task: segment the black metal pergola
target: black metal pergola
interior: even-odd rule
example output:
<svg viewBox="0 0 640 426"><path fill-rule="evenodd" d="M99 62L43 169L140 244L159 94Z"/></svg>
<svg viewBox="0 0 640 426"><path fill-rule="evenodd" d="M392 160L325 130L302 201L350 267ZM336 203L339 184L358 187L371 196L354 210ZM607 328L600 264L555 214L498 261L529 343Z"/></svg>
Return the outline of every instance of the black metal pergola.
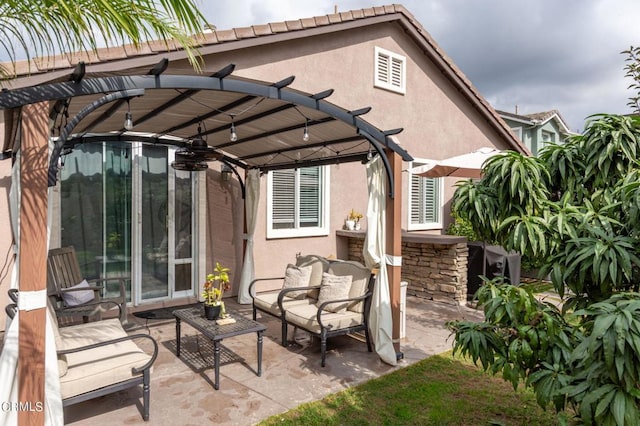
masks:
<svg viewBox="0 0 640 426"><path fill-rule="evenodd" d="M402 161L411 161L412 157L392 139L403 129L380 130L360 117L371 110L367 107L349 111L327 101L333 90L310 94L289 88L295 77L288 77L273 84L230 76L235 66L230 65L209 76L172 74L168 71L168 60L162 60L144 74L137 69L101 74L89 74L82 63L58 80L30 86L28 76L20 81L25 86L0 90L0 108L5 112L5 136L2 152L20 152L19 273L19 352L17 372L20 401L44 401L44 360L45 348L47 229L48 185L55 184L59 157L80 144L97 141L143 142L193 148L195 140L205 141L207 151L215 152L215 158L242 170L257 169L264 171L351 162L366 162L378 154L384 163L389 185L386 213L386 255L394 261L386 263L389 279L393 325L393 345L399 355L400 289L400 264L401 248L401 195L401 177ZM48 153L48 141L54 138L53 154ZM36 423L45 421L41 415Z"/></svg>
<svg viewBox="0 0 640 426"><path fill-rule="evenodd" d="M384 149L398 153L405 162L413 158L390 137L403 129L380 130L361 118L372 109L367 107L349 111L325 100L333 93L332 88L312 95L288 88L294 80L292 76L271 84L232 76L235 66L231 64L208 76L164 74L169 60L163 59L145 74L119 75L87 75L81 62L65 80L0 92L0 107L10 116L22 106L44 101L51 102L50 119L53 124L52 136L57 136L50 161L49 184L54 184L59 156L79 144L97 141L138 141L187 147L196 138L204 139L220 160L243 169L257 168L263 171L352 162L367 162L375 153L382 156L389 179L390 197L394 196L393 174ZM123 119L127 113L132 117L133 129L123 127ZM20 135L9 125L4 135ZM19 137L5 141L17 146ZM17 127L20 120L5 120Z"/></svg>

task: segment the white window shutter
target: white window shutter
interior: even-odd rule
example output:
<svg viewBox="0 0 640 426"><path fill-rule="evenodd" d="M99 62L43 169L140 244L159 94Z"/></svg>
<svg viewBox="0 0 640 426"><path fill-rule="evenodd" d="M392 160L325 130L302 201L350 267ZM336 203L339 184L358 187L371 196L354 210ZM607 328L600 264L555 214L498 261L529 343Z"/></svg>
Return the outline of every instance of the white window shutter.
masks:
<svg viewBox="0 0 640 426"><path fill-rule="evenodd" d="M301 227L313 227L320 226L321 211L320 170L318 166L299 169L299 176L300 212L299 219Z"/></svg>
<svg viewBox="0 0 640 426"><path fill-rule="evenodd" d="M273 206L272 220L274 229L290 229L295 227L295 207L296 203L295 196L295 170L281 170L273 172L273 194L272 198Z"/></svg>
<svg viewBox="0 0 640 426"><path fill-rule="evenodd" d="M440 221L439 214L439 207L440 203L439 196L439 188L438 181L434 178L426 178L418 176L411 176L411 224L426 224L437 223Z"/></svg>
<svg viewBox="0 0 640 426"><path fill-rule="evenodd" d="M397 58L391 58L391 68L390 79L389 81L392 86L399 88L403 88L403 70L404 62Z"/></svg>
<svg viewBox="0 0 640 426"><path fill-rule="evenodd" d="M389 84L390 79L389 74L389 56L379 52L377 56L377 82L385 85Z"/></svg>
<svg viewBox="0 0 640 426"><path fill-rule="evenodd" d="M404 94L406 90L406 58L403 56L375 46L375 59L374 86L385 89Z"/></svg>
<svg viewBox="0 0 640 426"><path fill-rule="evenodd" d="M280 170L271 172L271 228L275 230L299 230L303 228L322 228L324 220L323 190L323 167L307 167L298 169Z"/></svg>

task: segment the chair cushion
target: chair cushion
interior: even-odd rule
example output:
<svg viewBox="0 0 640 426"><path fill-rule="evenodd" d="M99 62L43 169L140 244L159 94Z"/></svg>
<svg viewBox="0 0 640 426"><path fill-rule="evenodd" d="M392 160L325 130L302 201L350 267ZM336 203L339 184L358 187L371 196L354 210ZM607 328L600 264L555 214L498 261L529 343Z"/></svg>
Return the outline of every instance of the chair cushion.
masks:
<svg viewBox="0 0 640 426"><path fill-rule="evenodd" d="M46 311L48 320L51 324L53 332L55 345L56 349L58 350L62 344L61 336L59 330L59 325L50 299L47 297L47 304ZM60 377L64 376L67 372L67 362L66 355L57 355L58 363L58 368Z"/></svg>
<svg viewBox="0 0 640 426"><path fill-rule="evenodd" d="M151 356L140 349L132 340L121 342L79 352L66 354L67 370L65 375L60 377L60 388L62 399L74 396L109 385L122 382L142 374L134 375L131 369L135 367L140 367L150 360ZM118 319L110 319L60 328L61 345L58 349L69 349L127 336Z"/></svg>
<svg viewBox="0 0 640 426"><path fill-rule="evenodd" d="M60 378L60 391L63 399L82 394L103 387L125 381L142 374L134 375L131 369L135 367L140 367L150 360L151 356L146 354L130 341L126 341L111 345L67 355L67 373Z"/></svg>
<svg viewBox="0 0 640 426"><path fill-rule="evenodd" d="M253 302L256 308L269 313L277 317L282 316L277 302L278 300L279 291L275 292L268 292L258 293L255 297ZM301 299L285 298L283 300L283 306L286 311L293 306L315 304L316 299L307 298Z"/></svg>
<svg viewBox="0 0 640 426"><path fill-rule="evenodd" d="M299 266L289 264L286 269L283 288L305 287L309 286L312 269L312 265L304 266ZM307 290L302 290L298 291L286 292L285 297L300 299L307 297Z"/></svg>
<svg viewBox="0 0 640 426"><path fill-rule="evenodd" d="M88 282L85 279L78 284L65 290L75 290L73 291L62 291L62 297L64 302L66 306L76 306L84 304L94 300L94 291L90 289L84 290L76 290L74 289L88 288L89 286Z"/></svg>
<svg viewBox="0 0 640 426"><path fill-rule="evenodd" d="M317 334L321 333L320 325L317 320L317 316L318 308L314 305L297 305L286 309L286 319L289 324L300 327L313 333ZM338 330L358 326L363 324L363 317L362 313L358 313L346 310L340 313L336 313L327 311L322 311L322 321L324 326L331 330Z"/></svg>
<svg viewBox="0 0 640 426"><path fill-rule="evenodd" d="M359 297L365 294L368 289L368 285L371 274L371 270L358 262L352 261L333 261L329 267L328 272L334 275L341 276L347 275L352 277L351 286L349 293L349 298ZM356 312L364 312L364 303L361 301L356 301L350 303L347 309Z"/></svg>
<svg viewBox="0 0 640 426"><path fill-rule="evenodd" d="M352 280L351 275L339 276L333 275L325 272L323 275L323 279L320 287L318 300L316 304L317 307L326 302L333 300L339 300L348 298ZM344 302L340 303L331 303L325 306L323 310L339 313L345 311L348 305L348 302Z"/></svg>
<svg viewBox="0 0 640 426"><path fill-rule="evenodd" d="M62 354L57 356L58 365L59 377L62 377L66 375L68 370L68 363L66 354Z"/></svg>

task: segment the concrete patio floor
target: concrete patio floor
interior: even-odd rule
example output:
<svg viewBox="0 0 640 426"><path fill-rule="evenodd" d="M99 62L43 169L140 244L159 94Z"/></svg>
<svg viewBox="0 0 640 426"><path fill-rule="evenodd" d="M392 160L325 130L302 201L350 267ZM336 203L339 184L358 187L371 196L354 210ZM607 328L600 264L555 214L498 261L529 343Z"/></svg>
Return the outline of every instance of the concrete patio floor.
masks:
<svg viewBox="0 0 640 426"><path fill-rule="evenodd" d="M151 386L150 420L146 424L141 417L141 388L136 388L91 400L65 408L65 423L72 425L189 425L215 424L220 425L252 425L273 415L285 412L303 403L321 399L328 395L407 366L425 358L451 349L452 344L444 322L457 319L481 320L483 316L481 312L465 307L430 301L409 296L407 300L406 337L400 342L404 357L395 368L381 362L375 353L367 353L366 344L353 337L345 336L329 339L326 366L320 367L319 342L310 340L305 334L298 332L295 336L296 343L286 348L280 345L280 322L265 315L257 319L266 326L263 345L263 375L257 378L256 334L252 333L224 340L220 373L220 390L213 389L212 344L187 325L183 323L181 358L176 357L175 321L158 320L146 322L133 316L130 320L140 324L137 331L151 334L159 343L159 355L154 365ZM227 310L233 314L251 317L251 307L227 301Z"/></svg>

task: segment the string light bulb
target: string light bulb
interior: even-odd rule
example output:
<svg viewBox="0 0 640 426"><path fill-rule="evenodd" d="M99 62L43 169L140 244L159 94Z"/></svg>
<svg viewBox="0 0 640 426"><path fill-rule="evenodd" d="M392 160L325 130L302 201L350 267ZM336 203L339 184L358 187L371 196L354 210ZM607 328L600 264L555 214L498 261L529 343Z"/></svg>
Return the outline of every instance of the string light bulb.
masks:
<svg viewBox="0 0 640 426"><path fill-rule="evenodd" d="M232 121L230 131L230 141L232 142L236 142L238 139L237 133L236 132L234 123Z"/></svg>
<svg viewBox="0 0 640 426"><path fill-rule="evenodd" d="M128 106L126 114L125 112L124 128L128 131L133 129L134 125L131 112L130 111L130 104L128 100L127 101L127 106Z"/></svg>
<svg viewBox="0 0 640 426"><path fill-rule="evenodd" d="M304 142L308 142L310 137L309 135L308 128L308 120L305 120L305 126L303 136L303 140Z"/></svg>

